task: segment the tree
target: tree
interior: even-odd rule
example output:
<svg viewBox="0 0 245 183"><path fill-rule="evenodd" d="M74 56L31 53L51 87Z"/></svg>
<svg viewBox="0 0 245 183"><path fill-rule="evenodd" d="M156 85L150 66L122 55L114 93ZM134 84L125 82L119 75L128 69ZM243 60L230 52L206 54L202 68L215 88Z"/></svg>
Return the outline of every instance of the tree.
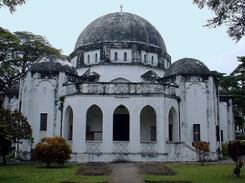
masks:
<svg viewBox="0 0 245 183"><path fill-rule="evenodd" d="M241 169L243 165L242 156L244 156L245 154L245 143L241 141L233 141L235 142L230 142L228 145L228 154L232 159L235 163L236 165L233 171L234 175L237 175L235 176L240 177L240 169Z"/></svg>
<svg viewBox="0 0 245 183"><path fill-rule="evenodd" d="M245 4L244 0L193 0L194 3L198 5L198 7L202 9L206 6L212 10L214 12L215 16L211 19L208 20L207 26L214 28L218 27L222 25L226 25L229 27L228 28L227 32L230 37L235 40L238 41L244 36L245 32Z"/></svg>
<svg viewBox="0 0 245 183"><path fill-rule="evenodd" d="M57 163L62 165L64 164L66 160L70 159L71 151L72 153L71 148L64 138L60 137L51 137L47 138L43 138L36 146L34 150L34 159L38 160L42 162L46 163L47 167L50 167L51 163Z"/></svg>
<svg viewBox="0 0 245 183"><path fill-rule="evenodd" d="M196 142L193 142L193 148L194 146L197 152L199 157L199 161L200 161L203 166L204 164L204 162L206 159L205 160L206 156L208 151L209 153L209 143L204 141L200 141Z"/></svg>
<svg viewBox="0 0 245 183"><path fill-rule="evenodd" d="M19 80L26 72L31 65L42 56L51 55L61 56L61 51L56 49L52 47L48 41L42 36L33 34L29 32L18 32L12 33L7 30L0 27L0 87L0 91L5 92L6 89L10 88L14 85L19 82Z"/></svg>
<svg viewBox="0 0 245 183"><path fill-rule="evenodd" d="M27 1L25 0L0 0L0 8L5 6L9 8L10 12L12 13L16 10L16 6L19 5L21 5L25 3Z"/></svg>
<svg viewBox="0 0 245 183"><path fill-rule="evenodd" d="M245 57L238 57L238 60L240 63L234 71L228 76L221 76L220 79L220 85L228 91L229 93L233 98L233 103L234 113L235 123L238 128L243 132L245 132L245 85Z"/></svg>
<svg viewBox="0 0 245 183"><path fill-rule="evenodd" d="M32 138L32 132L31 127L28 122L26 118L21 113L17 111L13 111L13 112L7 109L4 109L0 108L0 154L3 158L3 164L6 164L6 156L10 153L12 149L12 145L15 143L18 144L23 140L31 140Z"/></svg>

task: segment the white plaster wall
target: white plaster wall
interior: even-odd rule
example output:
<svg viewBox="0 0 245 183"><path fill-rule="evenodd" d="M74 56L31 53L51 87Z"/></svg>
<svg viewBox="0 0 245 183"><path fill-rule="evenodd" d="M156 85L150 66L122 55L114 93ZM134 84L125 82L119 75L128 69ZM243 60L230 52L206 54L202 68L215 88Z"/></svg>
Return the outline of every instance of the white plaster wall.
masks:
<svg viewBox="0 0 245 183"><path fill-rule="evenodd" d="M165 71L163 69L148 67L149 66L137 65L95 65L91 67L91 71L93 71L99 74L100 76L99 82L109 82L115 79L120 78L124 78L130 81L131 82L143 82L141 75L150 70L154 71L156 73L161 77L163 76ZM89 68L81 68L77 70L79 75L81 75Z"/></svg>
<svg viewBox="0 0 245 183"><path fill-rule="evenodd" d="M227 143L229 140L228 135L229 131L228 124L228 107L226 102L220 102L219 105L219 114L220 126L220 130L223 130L223 141L224 139L223 143Z"/></svg>
<svg viewBox="0 0 245 183"><path fill-rule="evenodd" d="M132 61L132 50L130 49L110 49L110 59L112 63L131 63ZM115 60L114 55L116 51L118 54L118 60ZM127 53L127 61L124 61L124 53Z"/></svg>

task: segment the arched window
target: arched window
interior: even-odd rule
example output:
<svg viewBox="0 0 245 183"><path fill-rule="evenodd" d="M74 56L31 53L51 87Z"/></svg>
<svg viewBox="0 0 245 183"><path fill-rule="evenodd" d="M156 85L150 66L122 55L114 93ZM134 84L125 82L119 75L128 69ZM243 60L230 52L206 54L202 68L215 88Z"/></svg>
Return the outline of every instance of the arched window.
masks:
<svg viewBox="0 0 245 183"><path fill-rule="evenodd" d="M87 63L90 64L90 55L88 55L87 58Z"/></svg>
<svg viewBox="0 0 245 183"><path fill-rule="evenodd" d="M64 136L66 140L72 140L73 132L73 111L71 107L70 106L68 107L67 108L65 112L65 119L64 132Z"/></svg>
<svg viewBox="0 0 245 183"><path fill-rule="evenodd" d="M156 141L156 113L154 109L150 106L148 105L143 108L140 114L140 138L141 142L149 142Z"/></svg>
<svg viewBox="0 0 245 183"><path fill-rule="evenodd" d="M178 141L179 138L178 133L179 129L178 131L178 126L177 115L176 110L172 107L169 112L168 119L169 117L169 141L174 141L174 142Z"/></svg>
<svg viewBox="0 0 245 183"><path fill-rule="evenodd" d="M154 62L154 56L152 56L151 59L151 63L153 66Z"/></svg>
<svg viewBox="0 0 245 183"><path fill-rule="evenodd" d="M113 114L113 141L129 141L130 131L130 127L129 129L130 123L130 117L128 109L125 106L121 105L115 109L115 110Z"/></svg>
<svg viewBox="0 0 245 183"><path fill-rule="evenodd" d="M114 60L117 61L118 59L118 53L116 51L114 54Z"/></svg>
<svg viewBox="0 0 245 183"><path fill-rule="evenodd" d="M95 57L95 63L99 62L98 61L98 54L96 52Z"/></svg>
<svg viewBox="0 0 245 183"><path fill-rule="evenodd" d="M145 53L144 55L144 62L146 65L147 61L147 57Z"/></svg>
<svg viewBox="0 0 245 183"><path fill-rule="evenodd" d="M127 61L127 52L124 52L124 61Z"/></svg>
<svg viewBox="0 0 245 183"><path fill-rule="evenodd" d="M102 111L97 105L93 105L87 110L86 123L86 140L89 141L102 141L103 129L103 116Z"/></svg>

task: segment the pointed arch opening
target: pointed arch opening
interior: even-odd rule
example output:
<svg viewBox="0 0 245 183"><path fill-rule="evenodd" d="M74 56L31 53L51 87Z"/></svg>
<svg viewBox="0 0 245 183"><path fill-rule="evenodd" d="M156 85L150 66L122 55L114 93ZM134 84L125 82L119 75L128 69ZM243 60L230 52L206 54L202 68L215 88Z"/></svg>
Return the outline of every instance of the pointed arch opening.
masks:
<svg viewBox="0 0 245 183"><path fill-rule="evenodd" d="M156 113L153 107L149 106L145 106L141 111L140 116L140 138L141 142L153 142L157 140L156 127Z"/></svg>
<svg viewBox="0 0 245 183"><path fill-rule="evenodd" d="M86 141L102 141L103 133L103 114L101 109L97 105L93 105L87 110L86 119Z"/></svg>
<svg viewBox="0 0 245 183"><path fill-rule="evenodd" d="M169 141L173 141L174 142L178 141L179 137L178 133L179 134L178 130L179 131L178 127L177 114L176 110L172 107L169 112L168 118L169 122L168 128L169 130Z"/></svg>
<svg viewBox="0 0 245 183"><path fill-rule="evenodd" d="M113 114L113 141L129 141L130 133L130 123L129 118L130 120L130 115L128 110L125 106L121 105L115 109L115 110Z"/></svg>
<svg viewBox="0 0 245 183"><path fill-rule="evenodd" d="M65 139L70 141L72 140L73 132L73 111L71 107L69 105L66 109L65 114L64 133L64 137Z"/></svg>

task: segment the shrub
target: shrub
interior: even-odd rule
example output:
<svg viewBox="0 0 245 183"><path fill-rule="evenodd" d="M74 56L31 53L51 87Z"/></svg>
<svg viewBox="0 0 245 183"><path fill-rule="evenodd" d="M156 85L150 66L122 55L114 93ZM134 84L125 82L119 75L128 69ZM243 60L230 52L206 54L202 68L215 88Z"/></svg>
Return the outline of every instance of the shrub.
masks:
<svg viewBox="0 0 245 183"><path fill-rule="evenodd" d="M222 144L222 153L223 157L229 156L228 155L228 143L224 143L226 144Z"/></svg>
<svg viewBox="0 0 245 183"><path fill-rule="evenodd" d="M193 142L193 148L194 146L199 156L199 160L202 164L203 166L205 159L206 161L205 157L206 159L207 152L209 152L209 143L204 141L200 141L196 142Z"/></svg>
<svg viewBox="0 0 245 183"><path fill-rule="evenodd" d="M72 151L70 146L63 137L50 137L48 138L43 138L36 146L34 150L34 155L35 159L40 161L46 163L47 167L50 167L51 162L52 163L56 163L62 165L64 165L65 161L69 159Z"/></svg>
<svg viewBox="0 0 245 183"><path fill-rule="evenodd" d="M236 165L233 171L234 175L237 175L235 176L240 177L240 169L242 168L243 164L242 156L244 156L245 154L245 141L241 141L237 140L237 141L230 142L228 145L228 154L232 159L235 163Z"/></svg>

